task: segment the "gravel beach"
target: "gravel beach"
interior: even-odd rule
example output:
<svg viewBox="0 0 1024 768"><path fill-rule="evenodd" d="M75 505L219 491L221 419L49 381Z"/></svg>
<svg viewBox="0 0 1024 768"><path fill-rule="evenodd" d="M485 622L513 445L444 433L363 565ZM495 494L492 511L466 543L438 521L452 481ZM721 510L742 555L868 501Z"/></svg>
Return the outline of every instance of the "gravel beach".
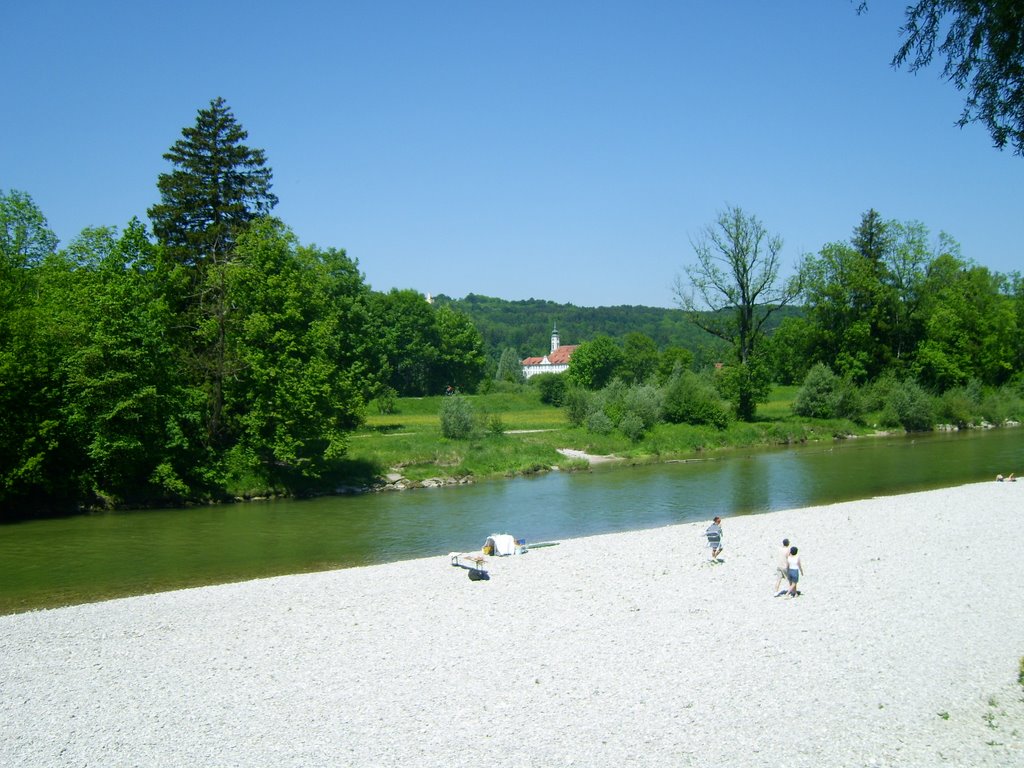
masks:
<svg viewBox="0 0 1024 768"><path fill-rule="evenodd" d="M447 556L201 588L0 617L0 764L6 768L64 766L545 766L816 766L1024 766L1024 687L1017 681L1024 649L1024 483L989 483L723 520L724 562L711 564L702 534L707 522L570 540L515 556L488 559L489 581L471 581ZM800 598L774 597L774 554L784 536L800 547L805 569Z"/></svg>

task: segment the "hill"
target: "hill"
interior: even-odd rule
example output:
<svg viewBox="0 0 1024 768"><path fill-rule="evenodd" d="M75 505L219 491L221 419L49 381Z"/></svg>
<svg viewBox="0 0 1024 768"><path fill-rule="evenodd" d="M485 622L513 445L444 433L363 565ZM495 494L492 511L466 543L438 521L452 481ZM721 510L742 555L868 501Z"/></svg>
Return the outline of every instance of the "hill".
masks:
<svg viewBox="0 0 1024 768"><path fill-rule="evenodd" d="M579 344L602 334L621 341L629 333L637 332L650 336L661 350L675 345L692 351L698 363L703 359L719 359L727 345L703 331L687 320L683 310L643 306L581 307L532 298L526 300L512 301L469 293L464 299L456 299L440 294L433 299L440 305L447 305L466 314L483 335L486 353L493 359L497 359L506 347L515 348L520 358L543 354L549 350L551 330L557 325L563 344ZM787 308L778 314L778 319L798 310Z"/></svg>

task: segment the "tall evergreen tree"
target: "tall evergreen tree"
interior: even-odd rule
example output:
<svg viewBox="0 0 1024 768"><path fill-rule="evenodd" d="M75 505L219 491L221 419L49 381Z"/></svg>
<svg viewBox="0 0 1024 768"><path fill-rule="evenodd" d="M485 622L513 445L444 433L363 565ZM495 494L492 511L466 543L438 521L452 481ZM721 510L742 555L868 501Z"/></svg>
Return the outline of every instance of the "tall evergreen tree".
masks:
<svg viewBox="0 0 1024 768"><path fill-rule="evenodd" d="M163 157L176 167L157 179L162 201L148 209L155 234L163 247L163 262L168 271L168 285L174 286L171 307L184 319L182 346L195 380L207 395L206 438L209 446L224 447L228 441L223 413L225 380L237 373L236 361L232 360L228 340L231 310L227 297L227 269L232 260L236 242L252 221L269 213L278 200L270 191L272 174L262 150L250 148L242 143L248 136L222 98L217 98L199 112L194 126L183 128L182 136Z"/></svg>
<svg viewBox="0 0 1024 768"><path fill-rule="evenodd" d="M277 203L277 197L270 192L272 172L267 165L263 150L250 148L242 143L249 135L238 123L223 97L211 101L209 108L199 110L195 125L182 129L182 136L163 157L174 165L174 171L159 175L157 184L162 200L148 211L157 238L181 264L197 266L207 263L217 263L230 253L239 233L254 218L268 214Z"/></svg>

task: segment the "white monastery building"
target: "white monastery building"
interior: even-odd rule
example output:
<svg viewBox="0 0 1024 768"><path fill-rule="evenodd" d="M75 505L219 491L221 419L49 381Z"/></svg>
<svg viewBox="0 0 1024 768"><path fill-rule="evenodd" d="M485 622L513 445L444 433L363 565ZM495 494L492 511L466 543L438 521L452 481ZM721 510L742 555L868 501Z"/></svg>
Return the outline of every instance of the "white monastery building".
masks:
<svg viewBox="0 0 1024 768"><path fill-rule="evenodd" d="M524 378L529 378L535 375L546 373L564 373L568 368L569 360L579 345L561 345L557 326L552 330L550 352L542 357L530 357L522 360L521 364Z"/></svg>

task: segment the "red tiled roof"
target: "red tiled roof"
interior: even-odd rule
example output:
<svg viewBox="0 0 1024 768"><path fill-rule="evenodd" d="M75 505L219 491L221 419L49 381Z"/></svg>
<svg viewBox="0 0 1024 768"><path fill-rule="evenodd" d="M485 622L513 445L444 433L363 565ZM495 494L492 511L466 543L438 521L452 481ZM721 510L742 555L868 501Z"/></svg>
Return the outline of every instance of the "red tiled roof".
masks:
<svg viewBox="0 0 1024 768"><path fill-rule="evenodd" d="M579 345L565 345L559 347L554 352L544 356L526 358L520 362L524 366L541 364L545 356L551 365L566 364Z"/></svg>

